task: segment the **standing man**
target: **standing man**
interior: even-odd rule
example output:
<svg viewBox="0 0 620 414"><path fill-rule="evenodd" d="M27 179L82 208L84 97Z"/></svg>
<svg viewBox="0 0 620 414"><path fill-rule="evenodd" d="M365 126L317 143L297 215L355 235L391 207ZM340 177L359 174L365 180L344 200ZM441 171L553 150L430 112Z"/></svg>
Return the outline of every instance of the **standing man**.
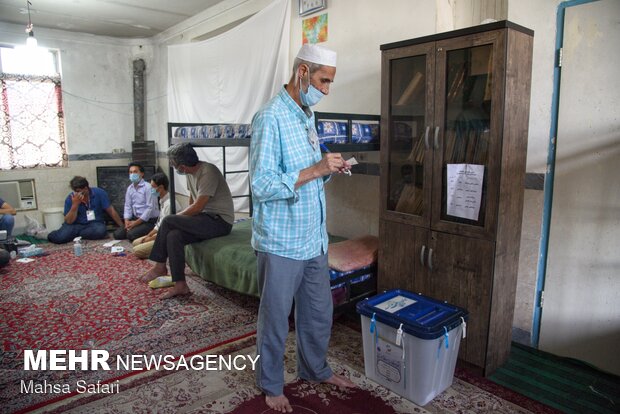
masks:
<svg viewBox="0 0 620 414"><path fill-rule="evenodd" d="M292 412L292 407L283 392L284 381L283 366L285 343L288 332L288 317L294 300L297 343L297 370L300 378L310 381L325 382L343 387L355 387L351 381L333 373L325 359L331 331L333 307L327 258L328 238L326 228L326 213L324 184L332 173L345 171L351 167L337 152L321 155L311 107L327 94L336 74L336 52L317 46L305 44L300 50L294 62L293 73L289 82L281 91L258 111L253 120L250 154L250 171L254 211L252 244L257 253L259 290L261 294L257 330L257 353L260 357L257 370L257 385L265 393L267 406L279 412Z"/></svg>
<svg viewBox="0 0 620 414"><path fill-rule="evenodd" d="M180 295L188 295L190 291L185 280L185 245L226 235L230 233L234 219L234 208L231 193L225 179L219 169L213 164L200 161L193 147L188 143L172 145L168 150L168 155L171 166L181 175L186 175L188 188L190 193L189 206L180 212L166 216L161 223L149 259L156 263L140 280L148 282L156 278L167 274L166 261L170 263L170 274L175 285L161 297L165 299Z"/></svg>
<svg viewBox="0 0 620 414"><path fill-rule="evenodd" d="M129 165L129 178L131 182L126 192L124 206L124 226L118 229L114 233L114 238L119 240L128 239L133 242L137 238L147 235L154 227L158 217L159 213L157 202L157 196L152 196L150 184L143 180L144 172L144 167L138 163L132 162Z"/></svg>
<svg viewBox="0 0 620 414"><path fill-rule="evenodd" d="M118 226L122 227L123 224L113 205L110 203L108 195L105 190L97 187L90 187L86 178L79 176L75 176L70 182L70 187L72 191L66 198L64 208L64 222L60 228L48 234L48 240L53 243L60 244L66 243L71 241L76 237L81 236L83 239L94 240L106 238L107 234L104 215L106 211Z"/></svg>

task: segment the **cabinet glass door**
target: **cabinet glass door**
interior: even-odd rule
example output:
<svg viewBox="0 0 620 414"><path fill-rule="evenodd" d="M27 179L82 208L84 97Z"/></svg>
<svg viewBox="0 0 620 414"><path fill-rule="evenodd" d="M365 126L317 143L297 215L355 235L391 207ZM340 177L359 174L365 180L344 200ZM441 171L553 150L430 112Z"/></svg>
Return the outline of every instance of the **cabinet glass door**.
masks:
<svg viewBox="0 0 620 414"><path fill-rule="evenodd" d="M384 101L383 113L387 115L387 140L386 153L387 160L382 164L388 168L383 173L386 181L385 186L386 214L393 219L408 222L428 223L430 219L430 181L432 161L429 151L429 131L428 120L432 118L432 104L428 105L430 94L428 85L432 83L433 72L430 68L432 64L432 57L428 59L433 48L425 48L416 50L407 50L400 56L393 56L388 61L387 68L389 75L387 88L390 92Z"/></svg>
<svg viewBox="0 0 620 414"><path fill-rule="evenodd" d="M495 205L490 207L497 193L498 166L500 166L501 142L500 114L497 95L501 88L497 83L502 81L493 76L498 62L496 32L492 32L486 38L476 37L438 45L437 68L437 86L438 92L435 115L437 120L433 138L435 153L433 201L435 205L432 225L434 229L462 234L489 236L493 234Z"/></svg>

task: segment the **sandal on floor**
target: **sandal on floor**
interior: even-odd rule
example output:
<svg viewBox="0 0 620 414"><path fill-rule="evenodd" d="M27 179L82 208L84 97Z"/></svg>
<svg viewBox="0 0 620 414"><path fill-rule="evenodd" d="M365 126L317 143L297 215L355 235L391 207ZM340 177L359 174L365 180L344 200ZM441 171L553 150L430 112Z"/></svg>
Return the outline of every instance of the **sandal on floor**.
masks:
<svg viewBox="0 0 620 414"><path fill-rule="evenodd" d="M175 284L172 280L171 276L160 276L148 282L148 286L153 289L164 288L171 287L175 285Z"/></svg>

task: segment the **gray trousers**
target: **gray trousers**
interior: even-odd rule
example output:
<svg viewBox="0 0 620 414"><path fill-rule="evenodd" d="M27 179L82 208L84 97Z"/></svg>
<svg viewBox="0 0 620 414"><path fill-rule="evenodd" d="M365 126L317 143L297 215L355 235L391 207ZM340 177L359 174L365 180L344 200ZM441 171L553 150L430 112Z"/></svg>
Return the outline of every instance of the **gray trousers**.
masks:
<svg viewBox="0 0 620 414"><path fill-rule="evenodd" d="M164 218L158 230L155 242L152 249L149 259L159 263L166 263L167 258L169 260L170 272L173 281L185 281L185 276L184 272L185 266L185 245L229 234L233 226L218 216L213 216L202 213L194 216L176 215L169 215Z"/></svg>
<svg viewBox="0 0 620 414"><path fill-rule="evenodd" d="M288 318L294 298L295 306L295 321L297 345L297 373L300 378L311 381L324 381L334 374L325 360L331 332L333 308L327 259L327 254L308 260L300 261L262 252L257 252L258 264L258 278L260 297L257 334L257 355L261 355L258 361L256 374L257 386L268 396L283 395L284 379L284 359L285 343L288 332Z"/></svg>

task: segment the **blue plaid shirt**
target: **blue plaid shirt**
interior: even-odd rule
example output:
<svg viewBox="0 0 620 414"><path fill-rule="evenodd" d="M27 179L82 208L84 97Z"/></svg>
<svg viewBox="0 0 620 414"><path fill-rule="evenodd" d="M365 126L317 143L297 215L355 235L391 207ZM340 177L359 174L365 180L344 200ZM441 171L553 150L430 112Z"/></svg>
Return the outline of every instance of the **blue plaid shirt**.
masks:
<svg viewBox="0 0 620 414"><path fill-rule="evenodd" d="M322 156L317 144L315 149L308 139L310 128L315 132L314 115L308 108L302 110L283 87L279 94L266 103L255 115L252 122L252 136L250 150L250 174L253 204L253 226L252 245L255 250L297 260L307 260L327 253L328 239L326 228L326 207L324 189L324 182L328 177L313 180L295 189L300 171L320 161Z"/></svg>

